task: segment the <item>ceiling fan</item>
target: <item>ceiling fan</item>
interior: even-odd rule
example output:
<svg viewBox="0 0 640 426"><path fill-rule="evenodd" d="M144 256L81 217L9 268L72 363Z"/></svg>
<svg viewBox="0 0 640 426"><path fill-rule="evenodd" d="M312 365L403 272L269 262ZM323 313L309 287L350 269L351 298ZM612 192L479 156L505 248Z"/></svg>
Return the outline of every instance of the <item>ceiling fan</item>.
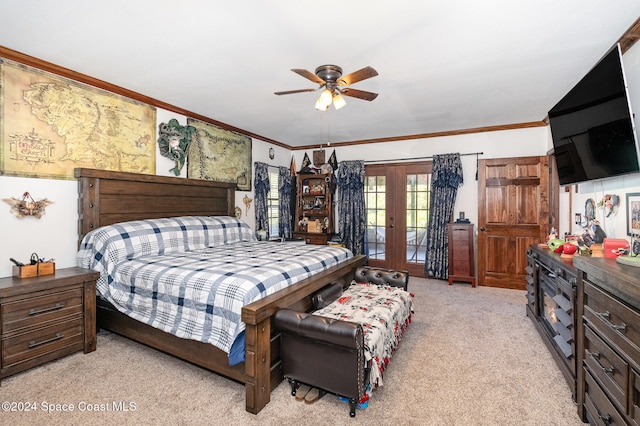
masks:
<svg viewBox="0 0 640 426"><path fill-rule="evenodd" d="M346 103L342 95L370 101L374 100L379 94L345 87L352 84L378 75L376 70L368 66L352 73L343 76L342 68L336 65L323 65L315 68L315 74L305 69L292 69L292 71L318 84L319 88L302 89L296 90L275 92L276 95L282 95L306 92L312 92L324 87L324 89L316 103L315 108L323 111L328 109L329 105L333 102L335 109L341 109Z"/></svg>

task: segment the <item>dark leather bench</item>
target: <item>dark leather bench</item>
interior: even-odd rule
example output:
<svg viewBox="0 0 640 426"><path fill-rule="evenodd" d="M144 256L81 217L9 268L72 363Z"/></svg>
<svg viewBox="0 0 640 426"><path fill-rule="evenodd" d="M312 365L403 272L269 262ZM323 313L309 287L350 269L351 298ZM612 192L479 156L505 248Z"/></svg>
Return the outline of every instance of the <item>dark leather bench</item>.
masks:
<svg viewBox="0 0 640 426"><path fill-rule="evenodd" d="M333 319L285 309L276 312L274 319L276 328L281 331L281 354L283 374L290 382L294 396L300 383L315 387L325 392L333 393L349 399L351 417L355 416L357 403L364 395L369 382L369 366L365 363L363 328L359 323ZM354 281L388 285L408 289L408 272L368 267L360 267L355 272ZM343 289L341 284L330 284L318 292L313 298L314 309L320 309L330 304L342 294Z"/></svg>

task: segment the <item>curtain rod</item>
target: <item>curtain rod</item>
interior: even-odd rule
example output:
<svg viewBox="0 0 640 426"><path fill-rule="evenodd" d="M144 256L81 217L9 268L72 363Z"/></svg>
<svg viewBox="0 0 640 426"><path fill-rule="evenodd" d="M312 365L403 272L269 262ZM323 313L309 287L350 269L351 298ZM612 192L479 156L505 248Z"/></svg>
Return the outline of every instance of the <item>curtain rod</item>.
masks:
<svg viewBox="0 0 640 426"><path fill-rule="evenodd" d="M419 160L424 160L433 159L433 156L427 156L425 157L418 157L404 158L394 159L374 160L370 160L364 162L366 163L370 163L391 162L398 161ZM478 156L479 155L483 155L483 152L476 152L472 153L464 153L459 155L462 156L467 156L474 155Z"/></svg>

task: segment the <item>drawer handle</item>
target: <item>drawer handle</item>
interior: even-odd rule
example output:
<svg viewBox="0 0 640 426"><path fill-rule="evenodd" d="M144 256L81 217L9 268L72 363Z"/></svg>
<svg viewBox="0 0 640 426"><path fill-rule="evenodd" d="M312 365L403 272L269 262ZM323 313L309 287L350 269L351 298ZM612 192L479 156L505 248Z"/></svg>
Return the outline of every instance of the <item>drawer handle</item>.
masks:
<svg viewBox="0 0 640 426"><path fill-rule="evenodd" d="M610 425L611 421L611 415L607 414L608 415L603 415L599 414L598 416L605 424L606 425Z"/></svg>
<svg viewBox="0 0 640 426"><path fill-rule="evenodd" d="M40 310L30 309L29 314L30 316L37 315L48 312L61 309L65 306L63 303L57 303L54 306Z"/></svg>
<svg viewBox="0 0 640 426"><path fill-rule="evenodd" d="M28 346L30 349L55 341L62 339L64 335L60 333L55 333L57 334L53 337L49 339L39 342L37 342L34 340L31 341Z"/></svg>
<svg viewBox="0 0 640 426"><path fill-rule="evenodd" d="M615 370L616 369L612 366L608 367L605 368L599 361L600 357L600 353L598 352L591 352L587 351L588 354L592 357L599 367L605 374L612 375Z"/></svg>
<svg viewBox="0 0 640 426"><path fill-rule="evenodd" d="M599 316L613 329L622 332L626 331L626 327L627 327L625 323L617 324L612 323L610 320L611 315L609 311L605 311L604 313L599 313L601 312L595 313Z"/></svg>

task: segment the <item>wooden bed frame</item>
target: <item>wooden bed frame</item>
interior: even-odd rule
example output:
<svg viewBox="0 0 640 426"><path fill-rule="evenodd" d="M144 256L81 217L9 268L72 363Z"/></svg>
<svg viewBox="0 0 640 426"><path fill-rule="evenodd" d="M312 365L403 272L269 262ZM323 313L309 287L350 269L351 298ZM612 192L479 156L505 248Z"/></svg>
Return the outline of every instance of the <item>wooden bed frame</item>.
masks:
<svg viewBox="0 0 640 426"><path fill-rule="evenodd" d="M283 379L280 361L280 338L272 324L272 318L276 311L283 308L305 311L310 309L312 295L327 284L333 282L349 283L353 278L355 268L365 263L365 257L360 255L244 307L242 311L242 321L246 323L246 348L245 362L234 366L229 366L228 355L212 345L193 340L183 339L132 319L99 300L97 310L97 326L178 357L244 384L246 391L246 410L256 415L270 400L270 393ZM234 215L236 184L228 183L80 168L75 170L75 176L79 182L79 219L78 230L79 244L85 234L98 227L124 221L153 218L194 215Z"/></svg>

